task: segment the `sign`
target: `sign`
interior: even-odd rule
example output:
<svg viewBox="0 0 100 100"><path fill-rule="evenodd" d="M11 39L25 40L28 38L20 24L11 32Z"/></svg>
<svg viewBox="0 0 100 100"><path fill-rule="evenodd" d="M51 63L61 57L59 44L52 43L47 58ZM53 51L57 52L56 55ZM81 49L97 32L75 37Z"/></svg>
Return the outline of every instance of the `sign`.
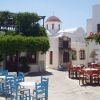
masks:
<svg viewBox="0 0 100 100"><path fill-rule="evenodd" d="M100 33L98 33L90 32L90 36L100 36Z"/></svg>

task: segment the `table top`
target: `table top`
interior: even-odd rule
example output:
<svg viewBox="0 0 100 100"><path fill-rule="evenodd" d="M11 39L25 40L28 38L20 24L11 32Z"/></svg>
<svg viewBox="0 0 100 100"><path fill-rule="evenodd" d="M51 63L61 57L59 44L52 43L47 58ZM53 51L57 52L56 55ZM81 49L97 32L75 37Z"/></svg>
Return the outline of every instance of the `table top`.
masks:
<svg viewBox="0 0 100 100"><path fill-rule="evenodd" d="M7 77L5 76L0 76L0 79L5 79Z"/></svg>
<svg viewBox="0 0 100 100"><path fill-rule="evenodd" d="M89 70L94 71L99 69L93 68L85 68L82 70L88 71Z"/></svg>
<svg viewBox="0 0 100 100"><path fill-rule="evenodd" d="M1 75L0 78L0 79L4 79L5 81L6 78L10 79L11 78L15 78L12 76L7 75L9 76L5 76Z"/></svg>
<svg viewBox="0 0 100 100"><path fill-rule="evenodd" d="M24 86L35 86L35 82L33 81L27 81L25 82L20 82L19 85Z"/></svg>

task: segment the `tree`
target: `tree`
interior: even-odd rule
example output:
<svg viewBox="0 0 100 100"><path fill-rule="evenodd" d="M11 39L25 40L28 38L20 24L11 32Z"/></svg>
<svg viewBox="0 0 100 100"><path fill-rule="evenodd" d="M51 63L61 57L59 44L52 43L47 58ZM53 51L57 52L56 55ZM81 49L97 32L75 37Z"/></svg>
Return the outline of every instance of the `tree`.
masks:
<svg viewBox="0 0 100 100"><path fill-rule="evenodd" d="M36 25L36 23L39 19L37 14L33 13L29 13L25 12L26 13L18 13L16 19L16 31L21 33L25 35L29 35L31 33L32 29L32 27Z"/></svg>
<svg viewBox="0 0 100 100"><path fill-rule="evenodd" d="M16 31L17 33L21 33L22 35L31 36L47 36L47 34L45 30L46 29L41 26L40 25L38 22L40 20L38 15L34 13L30 13L24 12L26 13L18 13L16 19L17 17L16 22Z"/></svg>
<svg viewBox="0 0 100 100"><path fill-rule="evenodd" d="M27 36L29 37L26 36L18 35L0 35L0 54L2 54L2 55L5 60L5 66L7 61L7 57L8 55L11 59L12 57L12 56L16 54L17 63L16 65L18 69L19 63L19 53L23 51L26 52L38 52L42 51L40 52L45 53L49 48L49 42L47 37L42 37L44 36L40 37Z"/></svg>
<svg viewBox="0 0 100 100"><path fill-rule="evenodd" d="M18 68L19 56L20 56L20 52L24 51L27 52L37 52L42 51L42 53L45 53L49 48L49 42L45 28L41 26L40 25L38 22L40 20L39 16L35 13L30 13L26 12L22 13L14 13L6 11L2 11L4 12L0 12L0 27L1 31L4 31L5 35L4 34L0 36L0 53L2 53L5 59L5 62L7 62L7 56L8 56L10 57L8 58L13 58L9 56L11 56L15 55L16 53L17 64L16 64ZM3 30L2 28L3 26Z"/></svg>
<svg viewBox="0 0 100 100"><path fill-rule="evenodd" d="M7 35L10 34L19 34L27 36L47 36L47 34L44 27L40 26L41 25L37 22L41 19L40 18L36 13L30 13L26 12L22 13L14 13L6 11L2 11L1 13L0 11L0 30L5 31Z"/></svg>
<svg viewBox="0 0 100 100"><path fill-rule="evenodd" d="M8 27L14 27L15 25L16 14L14 13L12 13L8 11L1 11L0 14L0 30L8 31ZM2 30L1 28L2 26Z"/></svg>

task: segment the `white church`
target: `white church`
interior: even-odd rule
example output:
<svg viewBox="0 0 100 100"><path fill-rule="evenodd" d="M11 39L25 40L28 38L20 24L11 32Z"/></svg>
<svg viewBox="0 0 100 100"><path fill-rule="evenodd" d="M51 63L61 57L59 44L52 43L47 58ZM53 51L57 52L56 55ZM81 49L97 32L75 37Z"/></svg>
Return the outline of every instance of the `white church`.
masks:
<svg viewBox="0 0 100 100"><path fill-rule="evenodd" d="M88 45L85 39L86 37L90 35L90 32L92 32L100 34L100 5L98 4L93 6L92 14L92 18L87 20L87 31L86 33L82 27L80 27L69 29L63 29L62 26L62 22L59 18L55 16L51 16L47 19L45 23L45 27L47 31L49 39L50 44L50 48L48 52L46 54L46 67L48 67L56 69L61 65L66 67L70 64L79 65L79 64L83 64L87 66L88 63L90 62L94 62L99 63L100 61L100 45L96 45L95 42L90 42Z"/></svg>

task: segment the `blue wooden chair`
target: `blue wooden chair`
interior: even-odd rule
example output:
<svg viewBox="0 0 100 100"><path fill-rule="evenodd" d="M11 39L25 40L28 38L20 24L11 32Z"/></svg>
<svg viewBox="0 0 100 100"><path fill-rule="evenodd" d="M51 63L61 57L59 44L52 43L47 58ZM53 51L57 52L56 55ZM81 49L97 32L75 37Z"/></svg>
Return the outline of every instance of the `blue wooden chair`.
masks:
<svg viewBox="0 0 100 100"><path fill-rule="evenodd" d="M17 80L18 78L18 82L23 82L24 80L24 78L25 76L23 72L19 72L18 75Z"/></svg>
<svg viewBox="0 0 100 100"><path fill-rule="evenodd" d="M2 75L3 69L0 69L0 75Z"/></svg>
<svg viewBox="0 0 100 100"><path fill-rule="evenodd" d="M7 75L5 81L4 90L6 94L10 94L11 92L11 86L10 88L11 82L13 84L16 78L15 76L11 75Z"/></svg>
<svg viewBox="0 0 100 100"><path fill-rule="evenodd" d="M0 70L0 75L7 76L8 74L8 70Z"/></svg>
<svg viewBox="0 0 100 100"><path fill-rule="evenodd" d="M48 88L49 78L46 76L41 76L41 80L42 86L43 87L45 88L45 92L46 96L45 95L45 100L48 100Z"/></svg>
<svg viewBox="0 0 100 100"><path fill-rule="evenodd" d="M33 100L37 100L44 99L46 95L45 92L45 87L42 87L42 83L41 82L39 83L35 83L35 89L33 90L33 94L31 95L32 99Z"/></svg>
<svg viewBox="0 0 100 100"><path fill-rule="evenodd" d="M15 78L15 80L12 84L12 82L10 82L11 94L11 100L30 100L30 89L21 88L18 83L18 80L17 82Z"/></svg>
<svg viewBox="0 0 100 100"><path fill-rule="evenodd" d="M4 85L4 84L3 81L2 83L3 79L0 79L0 93L3 93Z"/></svg>
<svg viewBox="0 0 100 100"><path fill-rule="evenodd" d="M49 81L48 77L44 76L41 76L41 82L39 83L35 83L35 89L33 89L33 96L30 96L34 98L32 100L36 99L35 100L43 99L48 100L48 81Z"/></svg>
<svg viewBox="0 0 100 100"><path fill-rule="evenodd" d="M0 79L1 80L0 85L0 92L3 93L5 92L5 83L3 79ZM5 78L8 74L8 70L0 70L0 76L5 76Z"/></svg>
<svg viewBox="0 0 100 100"><path fill-rule="evenodd" d="M3 75L7 76L8 74L8 70L4 70L3 73Z"/></svg>

